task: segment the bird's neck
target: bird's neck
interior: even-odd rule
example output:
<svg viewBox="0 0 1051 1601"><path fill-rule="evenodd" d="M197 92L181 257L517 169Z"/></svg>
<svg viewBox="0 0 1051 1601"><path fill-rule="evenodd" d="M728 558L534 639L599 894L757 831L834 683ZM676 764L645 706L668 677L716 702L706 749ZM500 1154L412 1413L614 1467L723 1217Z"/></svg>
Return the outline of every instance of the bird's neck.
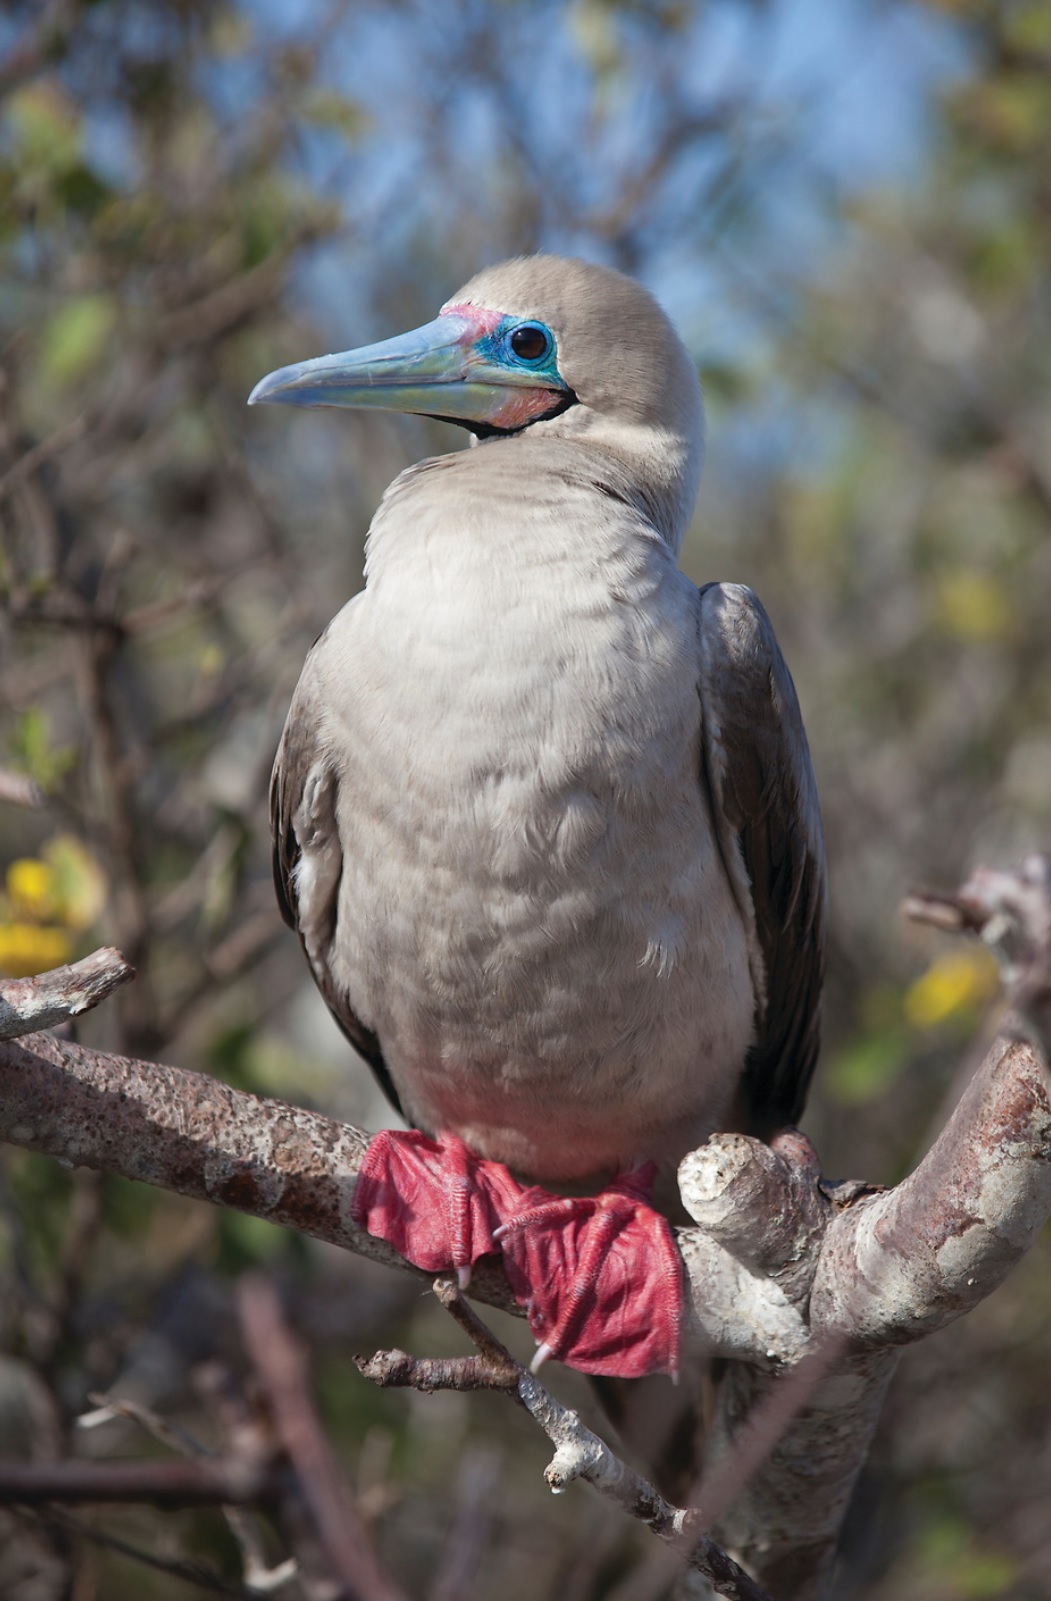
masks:
<svg viewBox="0 0 1051 1601"><path fill-rule="evenodd" d="M521 608L533 614L596 604L613 589L635 602L675 564L669 538L655 526L650 505L619 460L600 450L571 447L560 441L509 441L488 442L468 451L420 463L400 476L387 492L370 529L366 549L366 577L375 599L402 612L429 613L427 626L436 626L444 613L474 614L480 606L498 617Z"/></svg>
<svg viewBox="0 0 1051 1601"><path fill-rule="evenodd" d="M587 523L593 540L612 519L603 519L595 508L617 502L633 509L641 522L677 556L695 501L700 469L700 441L665 430L623 423L576 406L565 417L537 426L520 435L482 441L465 451L421 462L396 479L385 496L368 536L366 570L375 570L382 547L412 539L415 527L444 544L446 535L453 533L461 550L478 536L489 550L501 529L515 545L523 540L572 544L575 520ZM601 555L600 543L582 554L593 559Z"/></svg>
<svg viewBox="0 0 1051 1601"><path fill-rule="evenodd" d="M633 503L677 557L692 513L699 481L703 443L703 426L699 415L681 430L578 405L558 418L537 425L518 441L493 441L488 447L519 443L527 448L550 447L564 451L580 472L612 487Z"/></svg>
<svg viewBox="0 0 1051 1601"><path fill-rule="evenodd" d="M611 438L600 437L588 442L587 448L597 456L604 456L611 468L628 487L632 499L677 557L693 511L700 471L700 450L673 433L649 429L630 428Z"/></svg>

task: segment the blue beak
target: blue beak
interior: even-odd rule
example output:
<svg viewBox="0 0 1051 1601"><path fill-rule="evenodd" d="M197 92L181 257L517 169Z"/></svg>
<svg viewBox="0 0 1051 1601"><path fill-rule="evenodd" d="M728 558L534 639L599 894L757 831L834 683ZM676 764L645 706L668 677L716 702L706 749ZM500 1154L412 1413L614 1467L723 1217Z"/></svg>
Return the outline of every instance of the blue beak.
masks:
<svg viewBox="0 0 1051 1601"><path fill-rule="evenodd" d="M372 345L287 366L268 375L254 387L247 404L272 403L306 406L372 408L434 416L503 429L519 427L557 405L570 391L556 372L527 371L502 360L497 331L505 319L487 310L464 307L450 311L414 331Z"/></svg>

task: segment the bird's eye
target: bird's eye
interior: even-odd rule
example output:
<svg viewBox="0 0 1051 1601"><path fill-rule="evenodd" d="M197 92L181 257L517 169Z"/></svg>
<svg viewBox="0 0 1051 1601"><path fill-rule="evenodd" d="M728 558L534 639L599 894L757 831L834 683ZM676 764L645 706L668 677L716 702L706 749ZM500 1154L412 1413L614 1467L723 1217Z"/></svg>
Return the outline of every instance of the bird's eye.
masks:
<svg viewBox="0 0 1051 1601"><path fill-rule="evenodd" d="M543 326L535 323L523 323L514 328L510 335L510 346L515 356L524 361L532 363L542 361L550 354L553 342L551 336Z"/></svg>

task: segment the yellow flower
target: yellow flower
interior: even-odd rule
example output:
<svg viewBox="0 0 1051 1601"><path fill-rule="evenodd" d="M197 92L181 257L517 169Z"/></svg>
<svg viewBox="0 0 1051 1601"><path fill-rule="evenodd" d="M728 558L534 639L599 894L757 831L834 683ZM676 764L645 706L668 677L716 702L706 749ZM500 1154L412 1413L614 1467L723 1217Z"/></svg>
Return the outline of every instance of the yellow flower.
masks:
<svg viewBox="0 0 1051 1601"><path fill-rule="evenodd" d="M87 931L99 917L106 898L106 877L90 852L72 835L58 834L42 846L40 858L20 858L9 865L5 879L6 894L0 894L0 973L15 978L31 976L70 961L79 935Z"/></svg>
<svg viewBox="0 0 1051 1601"><path fill-rule="evenodd" d="M934 592L934 618L940 629L951 637L976 644L1003 641L1011 637L1016 621L1009 597L1003 585L993 576L970 570L961 570L942 575Z"/></svg>
<svg viewBox="0 0 1051 1601"><path fill-rule="evenodd" d="M13 862L8 869L6 877L7 892L16 914L33 918L45 918L52 912L55 887L53 870L46 862L36 859L22 858Z"/></svg>
<svg viewBox="0 0 1051 1601"><path fill-rule="evenodd" d="M904 1007L907 1020L918 1028L931 1028L962 1014L972 1012L988 1002L999 988L999 973L995 960L986 949L977 947L952 953L937 959L921 977L906 991Z"/></svg>
<svg viewBox="0 0 1051 1601"><path fill-rule="evenodd" d="M13 978L31 976L67 962L72 954L73 937L63 928L42 926L31 922L13 921L0 924L0 971Z"/></svg>

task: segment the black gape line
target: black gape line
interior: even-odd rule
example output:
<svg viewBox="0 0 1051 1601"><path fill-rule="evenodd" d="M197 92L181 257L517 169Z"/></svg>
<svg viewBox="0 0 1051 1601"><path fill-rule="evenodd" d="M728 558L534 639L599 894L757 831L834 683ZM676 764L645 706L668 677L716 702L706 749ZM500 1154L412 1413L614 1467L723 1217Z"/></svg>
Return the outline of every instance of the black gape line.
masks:
<svg viewBox="0 0 1051 1601"><path fill-rule="evenodd" d="M552 408L540 415L532 418L517 428L503 429L488 423L437 414L427 414L435 420L443 421L466 429L481 441L497 438L509 438L520 434L530 427L537 423L554 419L579 402L576 393L568 389L558 400Z"/></svg>

